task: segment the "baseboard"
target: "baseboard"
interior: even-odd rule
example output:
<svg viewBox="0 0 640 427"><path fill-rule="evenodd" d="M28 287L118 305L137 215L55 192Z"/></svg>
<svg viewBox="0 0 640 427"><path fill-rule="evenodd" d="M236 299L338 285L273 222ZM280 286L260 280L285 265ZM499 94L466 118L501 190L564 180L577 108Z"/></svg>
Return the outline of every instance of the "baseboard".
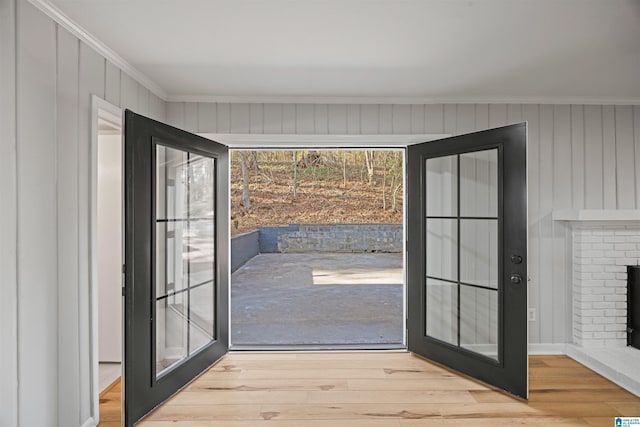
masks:
<svg viewBox="0 0 640 427"><path fill-rule="evenodd" d="M567 354L566 343L530 343L528 346L528 355L563 355Z"/></svg>

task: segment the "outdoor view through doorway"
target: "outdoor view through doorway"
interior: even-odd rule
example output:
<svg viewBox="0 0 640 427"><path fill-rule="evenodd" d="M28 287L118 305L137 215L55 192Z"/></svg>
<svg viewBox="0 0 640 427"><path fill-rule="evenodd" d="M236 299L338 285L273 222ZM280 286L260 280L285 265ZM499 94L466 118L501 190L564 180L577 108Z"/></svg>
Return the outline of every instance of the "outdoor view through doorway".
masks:
<svg viewBox="0 0 640 427"><path fill-rule="evenodd" d="M366 348L396 348L404 346L404 220L403 203L404 151L387 149L335 150L298 149L294 150L231 150L231 231L232 237L231 316L231 344L233 348L305 346L335 348L352 346ZM238 249L245 252L239 260Z"/></svg>

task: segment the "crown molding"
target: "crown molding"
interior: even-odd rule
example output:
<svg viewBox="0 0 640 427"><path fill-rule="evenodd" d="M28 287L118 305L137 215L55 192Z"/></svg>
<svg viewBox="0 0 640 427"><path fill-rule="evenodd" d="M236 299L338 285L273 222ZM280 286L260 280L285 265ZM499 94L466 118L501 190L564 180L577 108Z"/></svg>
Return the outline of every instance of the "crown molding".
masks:
<svg viewBox="0 0 640 427"><path fill-rule="evenodd" d="M331 97L317 96L215 96L201 95L169 95L166 100L172 102L217 103L251 103L310 104L540 104L563 105L640 105L640 98L570 97L481 97L476 98L458 97L361 97L355 96L351 97L329 96Z"/></svg>
<svg viewBox="0 0 640 427"><path fill-rule="evenodd" d="M27 0L41 11L76 37L85 43L115 65L121 70L129 75L156 95L165 101L169 100L167 92L150 78L138 70L123 58L101 41L90 33L77 23L70 18L56 6L48 0Z"/></svg>

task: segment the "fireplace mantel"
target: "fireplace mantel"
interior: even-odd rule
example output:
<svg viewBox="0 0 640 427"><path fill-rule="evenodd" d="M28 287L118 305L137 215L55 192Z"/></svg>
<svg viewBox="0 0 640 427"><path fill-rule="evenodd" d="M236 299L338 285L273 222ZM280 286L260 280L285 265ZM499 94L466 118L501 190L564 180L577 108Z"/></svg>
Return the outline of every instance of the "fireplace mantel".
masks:
<svg viewBox="0 0 640 427"><path fill-rule="evenodd" d="M583 209L579 210L557 210L553 211L552 218L557 221L580 222L607 222L618 223L627 222L629 223L640 222L640 210L617 210L609 209L605 210L587 209Z"/></svg>

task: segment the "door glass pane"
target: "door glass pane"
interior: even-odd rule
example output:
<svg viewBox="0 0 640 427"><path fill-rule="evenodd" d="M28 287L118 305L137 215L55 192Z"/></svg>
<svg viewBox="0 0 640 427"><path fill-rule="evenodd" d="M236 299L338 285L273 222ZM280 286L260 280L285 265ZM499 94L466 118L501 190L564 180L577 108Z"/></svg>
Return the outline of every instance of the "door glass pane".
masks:
<svg viewBox="0 0 640 427"><path fill-rule="evenodd" d="M463 219L460 223L460 278L461 282L494 288L498 287L498 220Z"/></svg>
<svg viewBox="0 0 640 427"><path fill-rule="evenodd" d="M213 298L215 286L215 243L214 192L215 160L161 145L156 145L156 206L155 267L156 311L155 319L156 333L156 375L162 375L192 352L213 340L215 309Z"/></svg>
<svg viewBox="0 0 640 427"><path fill-rule="evenodd" d="M214 337L214 320L213 316L214 308L214 287L212 282L204 285L190 289L190 345L189 349L191 353L210 342Z"/></svg>
<svg viewBox="0 0 640 427"><path fill-rule="evenodd" d="M426 255L426 270L427 276L443 279L452 280L458 280L457 267L458 269L458 250L457 219L449 219L427 218Z"/></svg>
<svg viewBox="0 0 640 427"><path fill-rule="evenodd" d="M427 216L457 216L457 159L457 155L444 157L430 158L426 160L426 186Z"/></svg>
<svg viewBox="0 0 640 427"><path fill-rule="evenodd" d="M494 149L476 152L460 154L460 214L464 217L496 217L498 210L498 149Z"/></svg>
<svg viewBox="0 0 640 427"><path fill-rule="evenodd" d="M492 358L497 360L498 350L497 335L498 337L498 300L498 290L478 288L469 286L460 285L460 345L465 348Z"/></svg>
<svg viewBox="0 0 640 427"><path fill-rule="evenodd" d="M458 284L432 279L427 279L426 284L426 331L429 336L452 344L457 345L458 336L457 329L457 324Z"/></svg>

